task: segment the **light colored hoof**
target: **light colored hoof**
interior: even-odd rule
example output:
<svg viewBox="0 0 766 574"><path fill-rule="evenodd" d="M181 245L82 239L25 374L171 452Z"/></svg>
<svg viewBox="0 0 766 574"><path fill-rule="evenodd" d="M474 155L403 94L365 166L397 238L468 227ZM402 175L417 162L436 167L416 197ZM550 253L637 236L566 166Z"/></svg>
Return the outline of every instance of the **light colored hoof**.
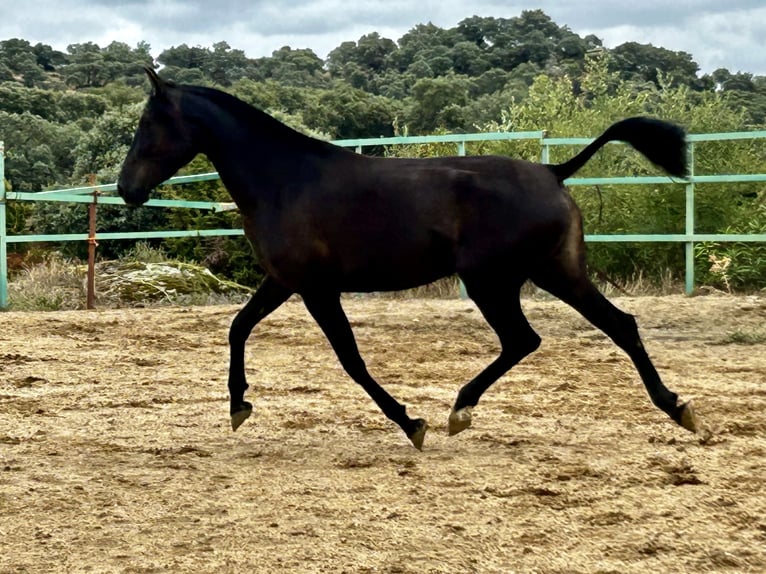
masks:
<svg viewBox="0 0 766 574"><path fill-rule="evenodd" d="M699 422L695 412L691 401L681 405L683 408L680 423L682 427L694 433L699 432Z"/></svg>
<svg viewBox="0 0 766 574"><path fill-rule="evenodd" d="M472 420L472 406L462 408L458 411L452 411L449 417L448 428L449 437L455 435L470 427Z"/></svg>
<svg viewBox="0 0 766 574"><path fill-rule="evenodd" d="M420 419L418 429L414 432L408 436L415 448L422 451L424 441L426 433L428 429L428 425L424 419Z"/></svg>
<svg viewBox="0 0 766 574"><path fill-rule="evenodd" d="M249 418L252 413L252 406L246 406L231 415L231 426L233 431L235 431Z"/></svg>

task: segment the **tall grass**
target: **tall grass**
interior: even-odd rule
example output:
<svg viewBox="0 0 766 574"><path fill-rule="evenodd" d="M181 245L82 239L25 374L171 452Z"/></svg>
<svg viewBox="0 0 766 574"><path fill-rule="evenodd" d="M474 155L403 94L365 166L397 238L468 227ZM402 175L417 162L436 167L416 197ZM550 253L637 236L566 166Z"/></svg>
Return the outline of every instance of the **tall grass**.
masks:
<svg viewBox="0 0 766 574"><path fill-rule="evenodd" d="M85 269L72 260L66 259L57 252L51 252L42 261L22 269L9 283L8 293L9 299L9 310L24 311L49 311L82 309L85 305L86 289L85 283L86 273Z"/></svg>
<svg viewBox="0 0 766 574"><path fill-rule="evenodd" d="M96 268L96 306L100 308L113 308L133 306L194 305L242 303L248 298L249 289L215 278L210 274L195 272L200 267L171 260L162 249L140 242L117 262L99 262ZM9 311L51 311L84 309L86 304L86 281L87 267L77 260L69 259L56 252L50 252L40 261L25 266L10 279L9 286ZM147 296L136 300L135 293L142 293L141 289L154 295L165 287L168 279L160 277L155 281L151 276L151 265L157 265L162 273L162 263L166 263L176 271L171 279L175 280L163 297ZM131 288L132 281L136 284Z"/></svg>

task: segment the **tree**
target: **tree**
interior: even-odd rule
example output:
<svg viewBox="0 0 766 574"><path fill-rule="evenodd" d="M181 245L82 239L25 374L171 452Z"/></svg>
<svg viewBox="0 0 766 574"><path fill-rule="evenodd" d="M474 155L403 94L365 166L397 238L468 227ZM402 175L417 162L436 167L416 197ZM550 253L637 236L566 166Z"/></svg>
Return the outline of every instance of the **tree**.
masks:
<svg viewBox="0 0 766 574"><path fill-rule="evenodd" d="M103 61L108 78L107 83L118 81L122 81L134 86L145 81L143 67L153 65L153 59L150 53L150 46L144 42L139 43L135 49L122 42L112 42L105 48L101 50Z"/></svg>
<svg viewBox="0 0 766 574"><path fill-rule="evenodd" d="M143 109L143 104L134 104L124 109L117 111L111 110L103 114L89 131L82 135L73 151L73 155L76 159L72 176L73 180L79 182L85 182L89 174L96 174L100 181L116 181L119 169L130 146L141 113Z"/></svg>
<svg viewBox="0 0 766 574"><path fill-rule="evenodd" d="M348 139L353 138L394 136L393 125L399 109L391 99L369 94L361 90L340 85L334 89L324 91L316 100L309 102L303 113L303 119L309 127L328 134L334 139Z"/></svg>
<svg viewBox="0 0 766 574"><path fill-rule="evenodd" d="M67 58L64 53L54 49L50 46L42 43L37 43L33 48L33 52L35 55L37 60L37 64L44 72L54 72L61 66L65 65L67 62Z"/></svg>
<svg viewBox="0 0 766 574"><path fill-rule="evenodd" d="M99 96L106 102L106 107L110 109L121 111L131 104L135 104L144 101L146 96L145 90L146 80L143 70L140 77L142 82L137 86L134 86L132 81L130 84L124 80L119 80L108 84L102 88L98 88L90 90L88 95ZM102 110L102 114L107 110Z"/></svg>
<svg viewBox="0 0 766 574"><path fill-rule="evenodd" d="M157 60L162 66L184 69L203 69L210 52L209 49L198 46L194 47L190 47L185 43L178 46L169 48L160 53Z"/></svg>
<svg viewBox="0 0 766 574"><path fill-rule="evenodd" d="M268 80L259 82L248 79L243 79L238 81L231 87L231 93L260 109L273 113L278 112L292 116L299 116L307 106L307 102L316 97L316 90L304 88L283 84L273 80Z"/></svg>
<svg viewBox="0 0 766 574"><path fill-rule="evenodd" d="M57 183L64 184L71 172L73 159L71 151L82 134L75 125L62 125L43 119L28 112L17 114L0 112L0 124L3 128L2 138L5 144L6 152L5 176L14 191L39 191Z"/></svg>
<svg viewBox="0 0 766 574"><path fill-rule="evenodd" d="M327 67L332 77L343 79L353 86L361 89L370 90L370 85L374 77L384 72L387 68L389 56L397 50L396 44L391 40L380 36L377 31L363 36L356 42L344 42L337 48L328 54Z"/></svg>
<svg viewBox="0 0 766 574"><path fill-rule="evenodd" d="M688 85L696 85L699 66L693 59L691 55L682 51L673 51L660 47L656 47L651 44L642 44L635 42L626 42L616 47L610 51L611 59L609 69L618 72L622 79L628 80L652 82L659 87L658 75L660 70L670 79L673 86Z"/></svg>
<svg viewBox="0 0 766 574"><path fill-rule="evenodd" d="M439 78L426 78L419 80L412 88L412 101L406 116L408 128L414 133L428 133L440 128L451 130L464 128L464 119L458 110L462 109L468 102L471 89L471 83L469 79L463 76L452 75Z"/></svg>
<svg viewBox="0 0 766 574"><path fill-rule="evenodd" d="M106 83L108 76L105 66L103 64L103 56L98 45L91 42L83 44L73 44L68 46L67 50L69 54L69 63L61 72L66 79L68 84L75 88L102 86Z"/></svg>
<svg viewBox="0 0 766 574"><path fill-rule="evenodd" d="M477 16L473 16L459 22L457 26L457 31L466 41L471 42L482 50L486 50L489 46L491 41L490 39L496 32L498 26L496 18L488 18Z"/></svg>
<svg viewBox="0 0 766 574"><path fill-rule="evenodd" d="M0 42L0 61L7 72L2 73L8 81L18 81L28 88L42 86L46 78L45 70L40 66L35 48L26 40L14 38Z"/></svg>
<svg viewBox="0 0 766 574"><path fill-rule="evenodd" d="M511 78L510 74L504 70L497 68L493 68L488 70L475 79L473 83L475 88L474 95L491 94L502 90Z"/></svg>
<svg viewBox="0 0 766 574"><path fill-rule="evenodd" d="M231 49L228 43L224 42L218 42L213 45L213 50L209 54L203 65L203 69L207 77L220 86L227 87L231 86L234 81L248 76L252 74L251 70L254 66L254 62L246 57L244 51Z"/></svg>
<svg viewBox="0 0 766 574"><path fill-rule="evenodd" d="M487 71L490 67L489 59L484 51L478 47L476 43L468 41L464 41L456 44L450 51L449 56L452 61L452 68L456 73L471 76L478 76Z"/></svg>
<svg viewBox="0 0 766 574"><path fill-rule="evenodd" d="M375 32L363 36L357 41L355 57L355 62L375 73L379 73L385 70L388 58L397 48L396 43L388 38L381 37L379 33Z"/></svg>
<svg viewBox="0 0 766 574"><path fill-rule="evenodd" d="M324 71L324 63L311 49L293 49L289 46L285 46L273 52L271 58L262 58L255 61L255 70L254 79L264 80L269 79L292 86L303 87L321 87L327 85L328 81Z"/></svg>
<svg viewBox="0 0 766 574"><path fill-rule="evenodd" d="M393 67L401 72L406 71L417 59L422 58L430 65L430 59L442 56L450 51L454 45L461 41L462 37L456 29L446 30L432 24L419 24L409 31L398 41L399 49L394 51L389 55L387 65Z"/></svg>

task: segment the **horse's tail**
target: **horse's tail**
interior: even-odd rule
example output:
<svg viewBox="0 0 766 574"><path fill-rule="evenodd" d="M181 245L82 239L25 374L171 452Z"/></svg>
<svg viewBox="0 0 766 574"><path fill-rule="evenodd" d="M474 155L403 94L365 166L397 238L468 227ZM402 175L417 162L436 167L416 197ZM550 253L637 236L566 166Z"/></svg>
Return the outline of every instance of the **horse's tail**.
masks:
<svg viewBox="0 0 766 574"><path fill-rule="evenodd" d="M574 157L565 163L547 165L560 182L576 173L602 146L611 141L622 141L629 144L653 163L673 176L684 178L688 176L685 133L681 128L673 124L655 119L643 117L634 117L623 120L612 125L600 136Z"/></svg>

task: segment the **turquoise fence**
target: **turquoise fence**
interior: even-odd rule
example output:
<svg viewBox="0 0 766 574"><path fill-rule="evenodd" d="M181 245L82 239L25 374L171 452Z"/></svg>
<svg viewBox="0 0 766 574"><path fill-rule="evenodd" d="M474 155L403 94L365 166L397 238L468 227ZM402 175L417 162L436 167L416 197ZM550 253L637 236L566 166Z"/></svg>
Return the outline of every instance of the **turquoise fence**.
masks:
<svg viewBox="0 0 766 574"><path fill-rule="evenodd" d="M608 243L666 242L683 243L685 247L685 291L690 295L694 288L694 244L701 242L766 242L766 234L701 234L695 232L695 216L694 195L696 186L706 184L766 182L766 174L736 174L694 175L694 145L703 142L766 139L766 131L726 133L694 134L688 136L691 177L681 182L666 176L599 177L585 178L569 178L565 183L569 186L621 185L677 185L683 182L686 192L685 232L681 234L624 234L602 235L585 234L586 241ZM47 201L96 204L124 204L122 199L114 195L116 184L110 184L37 192L33 193L6 191L4 183L4 147L0 141L0 253L0 309L8 306L7 275L7 244L14 243L69 241L96 241L93 233L7 236L6 221L6 201ZM591 142L593 138L548 138L545 131L533 131L425 136L339 140L332 142L342 147L352 148L361 154L365 147L428 144L455 144L457 155L466 155L466 143L477 142L520 140L537 141L541 149L541 161L548 163L551 149L556 146L584 146ZM97 233L98 241L116 239L141 239L243 235L243 229L212 229L208 230L188 230ZM232 203L152 199L147 202L146 206L202 209L217 211L236 209ZM182 184L219 179L217 172L171 178L166 184Z"/></svg>

